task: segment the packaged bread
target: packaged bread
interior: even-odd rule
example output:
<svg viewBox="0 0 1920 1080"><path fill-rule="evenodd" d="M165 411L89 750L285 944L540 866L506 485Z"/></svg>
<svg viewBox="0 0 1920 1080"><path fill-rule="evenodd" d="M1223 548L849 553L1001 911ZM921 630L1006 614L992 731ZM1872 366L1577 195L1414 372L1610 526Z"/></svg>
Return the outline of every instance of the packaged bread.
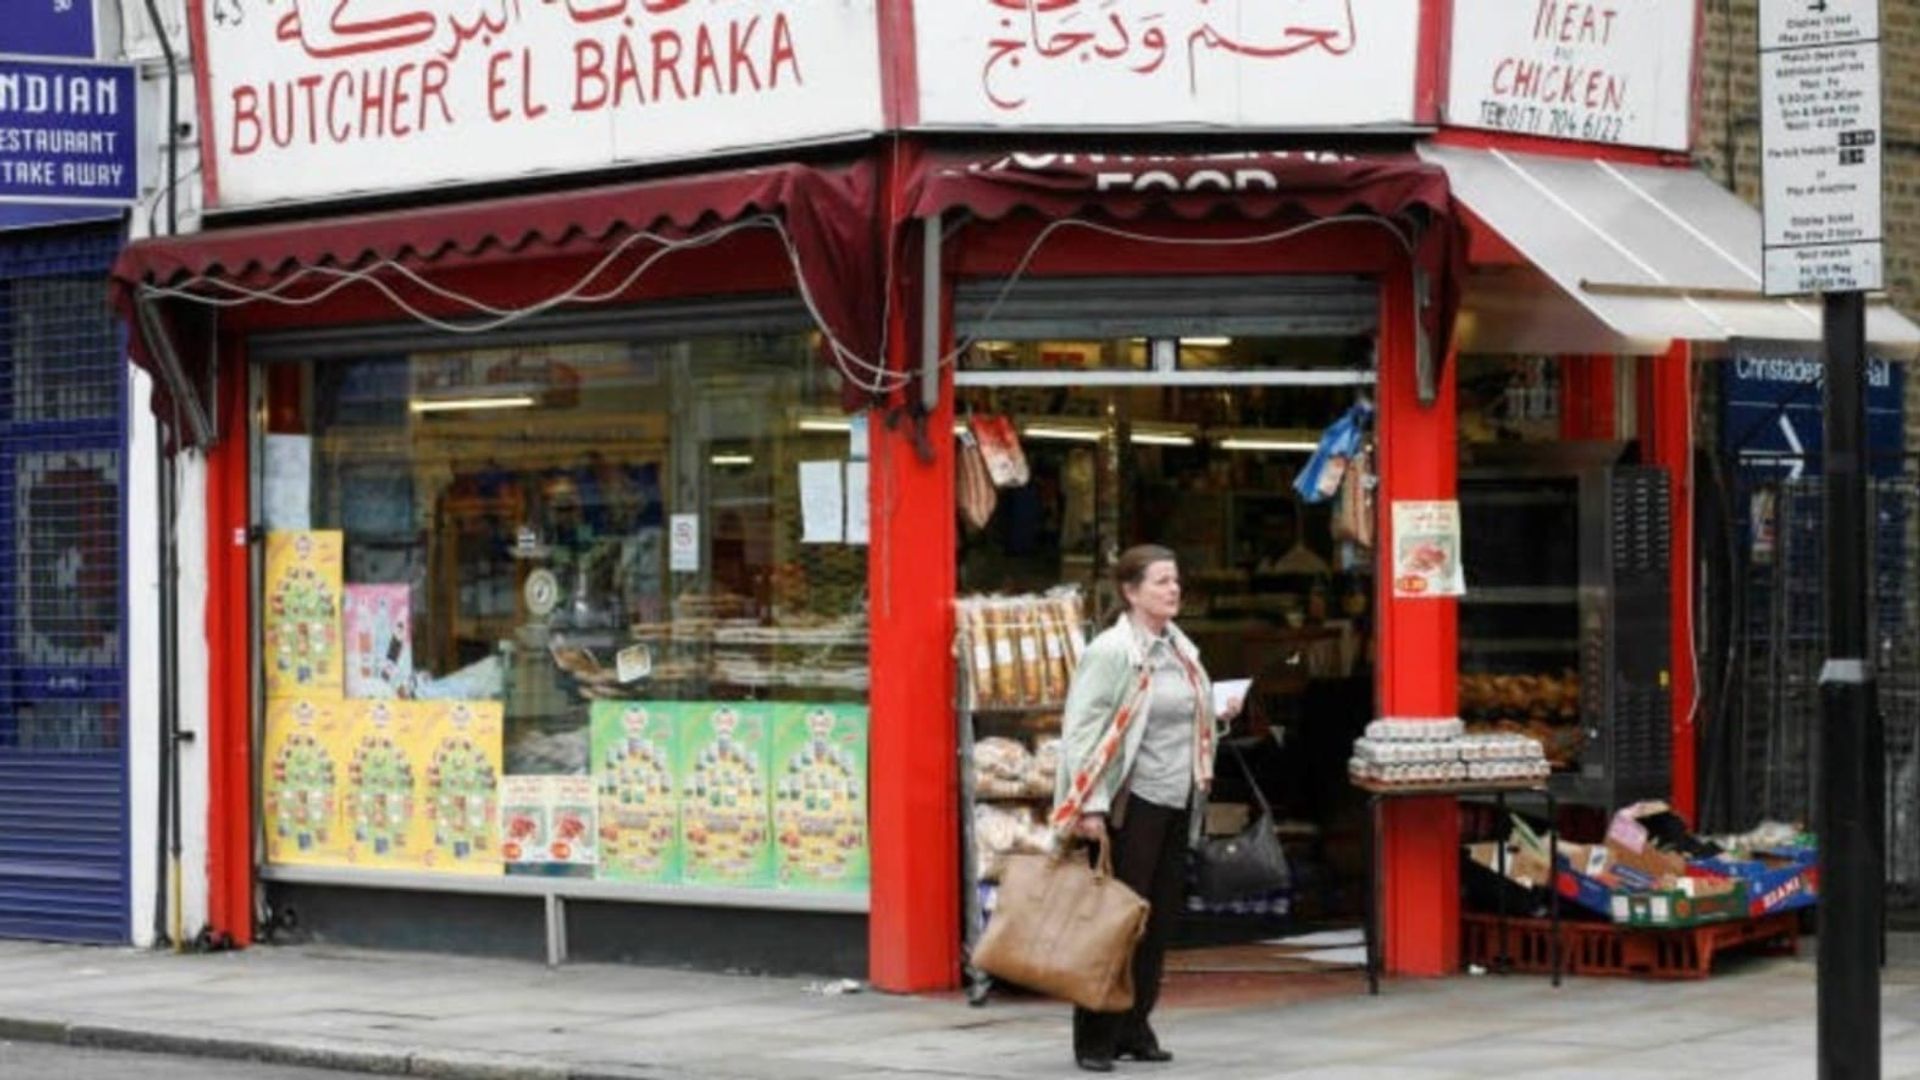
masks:
<svg viewBox="0 0 1920 1080"><path fill-rule="evenodd" d="M997 692L993 675L993 658L990 631L978 600L967 599L958 602L956 611L963 662L968 665L969 682L976 707L990 707L998 703Z"/></svg>
<svg viewBox="0 0 1920 1080"><path fill-rule="evenodd" d="M1016 643L1023 704L1036 704L1048 700L1046 683L1042 670L1042 656L1038 626L1034 616L1035 605L1025 600L1015 600L1008 603L1007 610Z"/></svg>
<svg viewBox="0 0 1920 1080"><path fill-rule="evenodd" d="M1067 663L1064 625L1059 616L1057 605L1043 597L1032 606L1041 636L1042 652L1042 670L1046 688L1045 701L1052 702L1064 700L1071 677L1071 670Z"/></svg>
<svg viewBox="0 0 1920 1080"><path fill-rule="evenodd" d="M1055 788L1060 765L1060 750L1061 740L1056 735L1038 738L1031 759L1029 774L1029 790L1035 794L1051 793Z"/></svg>
<svg viewBox="0 0 1920 1080"><path fill-rule="evenodd" d="M1018 647L1011 616L1004 603L992 602L982 606L990 629L993 663L993 682L996 688L996 701L1003 705L1017 705L1022 703L1024 694L1019 666Z"/></svg>

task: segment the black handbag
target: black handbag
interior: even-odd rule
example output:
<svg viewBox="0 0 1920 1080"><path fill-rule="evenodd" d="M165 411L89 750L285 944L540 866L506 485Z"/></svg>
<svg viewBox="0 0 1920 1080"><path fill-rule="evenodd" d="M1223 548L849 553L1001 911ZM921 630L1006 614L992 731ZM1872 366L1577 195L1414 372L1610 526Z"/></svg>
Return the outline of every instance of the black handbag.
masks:
<svg viewBox="0 0 1920 1080"><path fill-rule="evenodd" d="M1287 889L1291 883L1291 872L1284 850L1276 834L1272 809L1237 746L1226 742L1247 781L1260 811L1244 830L1232 836L1203 838L1194 848L1196 868L1195 883L1198 894L1208 902L1226 902Z"/></svg>

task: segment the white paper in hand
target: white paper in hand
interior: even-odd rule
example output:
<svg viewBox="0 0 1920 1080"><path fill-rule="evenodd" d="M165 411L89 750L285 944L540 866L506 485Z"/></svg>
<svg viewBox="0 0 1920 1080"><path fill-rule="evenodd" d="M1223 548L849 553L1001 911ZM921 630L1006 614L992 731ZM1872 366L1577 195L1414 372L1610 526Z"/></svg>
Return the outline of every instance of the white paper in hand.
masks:
<svg viewBox="0 0 1920 1080"><path fill-rule="evenodd" d="M1225 714L1231 702L1237 699L1243 703L1251 685L1252 679L1241 679L1216 682L1212 684L1214 714L1217 717Z"/></svg>

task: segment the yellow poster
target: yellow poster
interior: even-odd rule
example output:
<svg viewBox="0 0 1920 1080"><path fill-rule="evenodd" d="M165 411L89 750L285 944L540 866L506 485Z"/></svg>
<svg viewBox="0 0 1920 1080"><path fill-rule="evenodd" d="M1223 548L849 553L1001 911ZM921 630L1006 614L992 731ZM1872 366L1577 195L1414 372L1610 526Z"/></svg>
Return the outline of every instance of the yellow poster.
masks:
<svg viewBox="0 0 1920 1080"><path fill-rule="evenodd" d="M343 809L348 843L347 860L355 866L418 870L426 868L424 841L432 838L430 829L422 825L427 814L421 802L425 773L426 712L411 702L374 700L346 701L339 706L349 715L346 793Z"/></svg>
<svg viewBox="0 0 1920 1080"><path fill-rule="evenodd" d="M349 835L343 810L349 757L349 724L342 703L338 700L295 698L269 701L262 761L262 797L267 862L286 865L344 865L347 861Z"/></svg>
<svg viewBox="0 0 1920 1080"><path fill-rule="evenodd" d="M343 589L343 534L338 531L296 531L268 533L265 578L265 653L266 695L269 700L288 697L337 698L343 695L341 608Z"/></svg>
<svg viewBox="0 0 1920 1080"><path fill-rule="evenodd" d="M427 713L422 759L425 765L423 868L431 872L499 875L505 871L499 844L500 795L503 749L503 706L498 702L414 702L411 707Z"/></svg>

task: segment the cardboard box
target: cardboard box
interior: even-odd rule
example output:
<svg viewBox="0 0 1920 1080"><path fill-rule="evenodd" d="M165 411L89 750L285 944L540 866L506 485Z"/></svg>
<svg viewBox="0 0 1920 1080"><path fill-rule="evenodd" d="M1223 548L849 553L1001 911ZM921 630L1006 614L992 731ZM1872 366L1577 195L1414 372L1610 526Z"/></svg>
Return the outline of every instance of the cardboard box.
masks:
<svg viewBox="0 0 1920 1080"><path fill-rule="evenodd" d="M1736 881L1732 888L1704 895L1690 896L1685 888L1643 893L1618 893L1614 895L1612 914L1615 922L1633 926L1658 927L1683 927L1744 918L1748 914L1745 888Z"/></svg>
<svg viewBox="0 0 1920 1080"><path fill-rule="evenodd" d="M1683 856L1661 851L1652 847L1636 852L1610 837L1606 843L1608 859L1617 875L1625 871L1658 885L1664 885L1667 880L1682 877L1687 873L1687 862Z"/></svg>
<svg viewBox="0 0 1920 1080"><path fill-rule="evenodd" d="M1807 848L1792 856L1765 855L1749 860L1739 860L1722 857L1699 861L1694 864L1695 870L1737 881L1743 886L1747 897L1749 915L1758 916L1810 907L1817 905L1819 894L1819 870L1815 853Z"/></svg>

